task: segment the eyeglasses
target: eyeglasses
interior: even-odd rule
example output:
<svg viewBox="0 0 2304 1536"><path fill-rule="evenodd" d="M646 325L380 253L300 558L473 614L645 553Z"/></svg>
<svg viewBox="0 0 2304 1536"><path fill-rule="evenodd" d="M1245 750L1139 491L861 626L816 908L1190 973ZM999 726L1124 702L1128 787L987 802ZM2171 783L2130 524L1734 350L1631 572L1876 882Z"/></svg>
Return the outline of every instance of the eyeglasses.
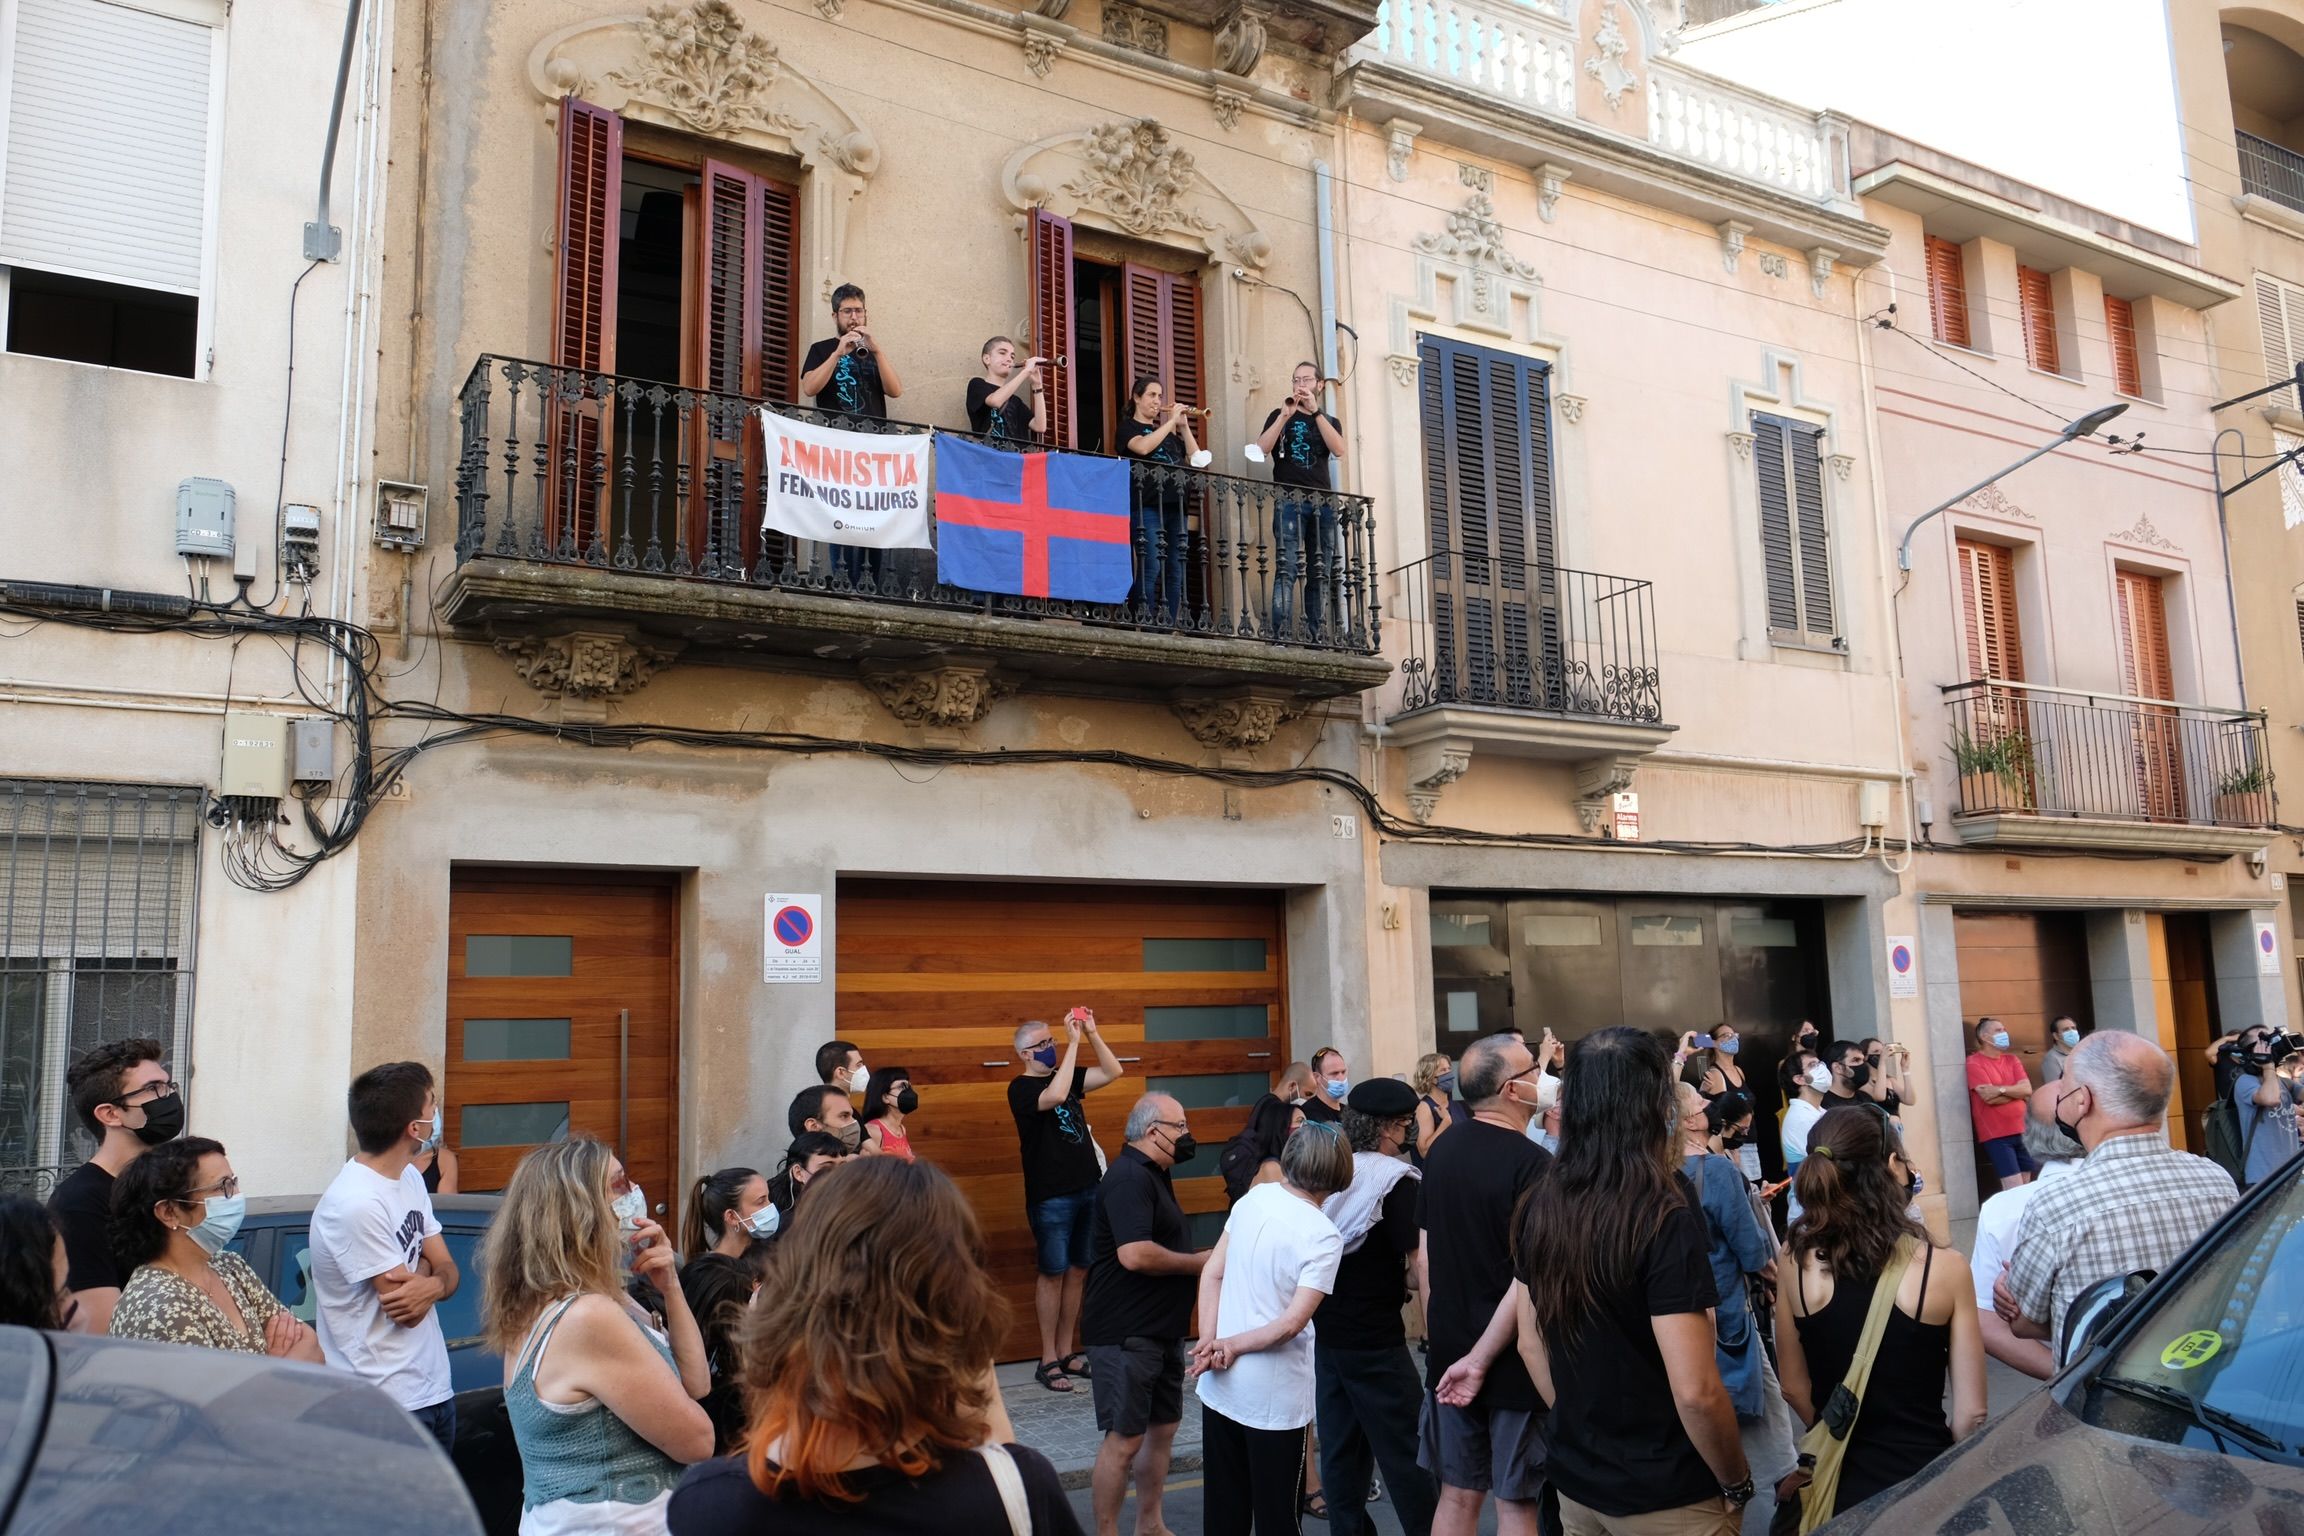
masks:
<svg viewBox="0 0 2304 1536"><path fill-rule="evenodd" d="M242 1183L236 1175L228 1175L214 1185L198 1187L186 1190L180 1203L193 1203L211 1197L229 1199L239 1195Z"/></svg>
<svg viewBox="0 0 2304 1536"><path fill-rule="evenodd" d="M177 1092L177 1086L172 1080L164 1078L144 1085L108 1102L115 1106L123 1109L148 1105L159 1100L175 1096ZM140 1100L137 1095L149 1095Z"/></svg>

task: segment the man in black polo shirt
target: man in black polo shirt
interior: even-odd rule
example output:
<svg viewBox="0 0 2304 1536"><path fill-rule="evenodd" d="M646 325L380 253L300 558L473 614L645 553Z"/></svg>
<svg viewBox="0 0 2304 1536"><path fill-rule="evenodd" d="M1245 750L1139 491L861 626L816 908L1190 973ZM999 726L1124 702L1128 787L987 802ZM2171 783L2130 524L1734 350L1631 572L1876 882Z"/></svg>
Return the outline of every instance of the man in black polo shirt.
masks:
<svg viewBox="0 0 2304 1536"><path fill-rule="evenodd" d="M1526 1134L1539 1097L1537 1060L1520 1039L1501 1034L1476 1041L1459 1058L1459 1089L1473 1116L1433 1142L1422 1172L1419 1212L1427 1280L1428 1371L1419 1460L1441 1486L1435 1531L1471 1536L1487 1495L1498 1498L1500 1532L1533 1532L1545 1465L1544 1409L1518 1351L1508 1346L1511 1312L1501 1309L1512 1286L1511 1216L1523 1194L1550 1168L1552 1157ZM1439 1401L1438 1390L1453 1366L1474 1353L1493 1324L1505 1337L1504 1347L1480 1354L1492 1364L1458 1376L1472 1394L1467 1407Z"/></svg>
<svg viewBox="0 0 2304 1536"><path fill-rule="evenodd" d="M1138 1492L1137 1531L1162 1531L1161 1496L1181 1415L1184 1368L1182 1342L1190 1326L1198 1279L1209 1255L1193 1251L1184 1216L1172 1188L1170 1169L1193 1158L1197 1149L1180 1103L1168 1094L1147 1093L1133 1105L1125 1129L1127 1143L1098 1186L1081 1326L1090 1369L1096 1424L1103 1437L1091 1479L1096 1536L1117 1536L1117 1521L1132 1467Z"/></svg>
<svg viewBox="0 0 2304 1536"><path fill-rule="evenodd" d="M1374 1078L1351 1088L1342 1115L1342 1131L1355 1153L1353 1183L1322 1205L1346 1245L1333 1289L1315 1314L1314 1351L1321 1474L1331 1531L1338 1536L1365 1536L1374 1529L1364 1511L1372 1464L1381 1468L1406 1536L1425 1536L1432 1523L1437 1495L1433 1479L1417 1462L1417 1408L1423 1392L1405 1342L1406 1262L1419 1246L1417 1173L1402 1157L1418 1098L1412 1088L1392 1078Z"/></svg>
<svg viewBox="0 0 2304 1536"><path fill-rule="evenodd" d="M116 1177L151 1146L173 1139L185 1128L185 1104L161 1059L163 1049L159 1040L138 1038L95 1046L67 1069L66 1082L76 1120L99 1142L90 1160L58 1183L48 1206L65 1242L68 1270L67 1283L77 1306L71 1325L80 1332L105 1333L126 1278L119 1270L110 1242L111 1200Z"/></svg>
<svg viewBox="0 0 2304 1536"><path fill-rule="evenodd" d="M1280 488L1275 501L1275 570L1273 579L1272 626L1275 635L1289 636L1300 612L1293 601L1297 579L1304 580L1303 626L1312 635L1341 618L1332 599L1340 584L1337 508L1332 496L1330 461L1343 459L1347 448L1335 418L1319 410L1317 400L1321 382L1318 366L1307 360L1295 366L1289 398L1268 415L1257 444L1272 459L1274 484Z"/></svg>

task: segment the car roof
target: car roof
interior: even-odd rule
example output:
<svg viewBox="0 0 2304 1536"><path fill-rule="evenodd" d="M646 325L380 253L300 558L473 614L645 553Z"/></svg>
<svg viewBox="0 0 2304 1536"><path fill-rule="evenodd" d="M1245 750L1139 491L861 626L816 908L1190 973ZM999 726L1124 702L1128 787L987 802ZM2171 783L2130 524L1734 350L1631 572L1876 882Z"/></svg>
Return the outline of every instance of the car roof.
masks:
<svg viewBox="0 0 2304 1536"><path fill-rule="evenodd" d="M251 1197L247 1202L245 1215L247 1219L309 1216L318 1203L319 1195ZM432 1195L431 1203L436 1214L459 1213L478 1213L492 1215L501 1203L501 1196L494 1194Z"/></svg>

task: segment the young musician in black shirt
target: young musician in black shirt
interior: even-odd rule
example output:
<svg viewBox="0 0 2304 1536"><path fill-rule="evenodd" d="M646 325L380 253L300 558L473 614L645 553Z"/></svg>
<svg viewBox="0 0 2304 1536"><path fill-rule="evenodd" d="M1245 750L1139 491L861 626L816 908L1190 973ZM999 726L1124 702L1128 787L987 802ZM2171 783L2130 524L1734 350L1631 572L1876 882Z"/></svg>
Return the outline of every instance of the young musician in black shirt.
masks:
<svg viewBox="0 0 2304 1536"><path fill-rule="evenodd" d="M1019 362L1017 343L1003 335L988 340L981 353L983 376L969 381L967 388L967 410L971 430L994 443L1026 444L1047 431L1047 410L1042 372L1048 365L1047 359L1032 357Z"/></svg>
<svg viewBox="0 0 2304 1536"><path fill-rule="evenodd" d="M1257 445L1272 458L1274 484L1280 487L1275 504L1276 565L1273 579L1272 632L1289 636L1300 615L1294 603L1294 585L1301 577L1306 591L1300 619L1310 635L1342 618L1334 601L1341 578L1336 505L1325 493L1331 490L1330 461L1344 458L1346 446L1335 418L1319 410L1317 398L1321 380L1317 364L1305 360L1293 369L1290 397L1268 415ZM1287 486L1315 494L1290 495Z"/></svg>

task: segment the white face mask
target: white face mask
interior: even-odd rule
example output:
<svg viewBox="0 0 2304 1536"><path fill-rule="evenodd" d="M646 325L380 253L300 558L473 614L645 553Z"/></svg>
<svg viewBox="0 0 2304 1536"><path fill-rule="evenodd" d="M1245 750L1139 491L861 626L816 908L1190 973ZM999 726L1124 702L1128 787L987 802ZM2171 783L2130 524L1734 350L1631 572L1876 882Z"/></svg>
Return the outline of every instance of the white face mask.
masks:
<svg viewBox="0 0 2304 1536"><path fill-rule="evenodd" d="M611 1209L618 1219L620 1231L628 1235L635 1230L639 1221L646 1215L647 1205L642 1187L632 1182L625 1191L611 1201Z"/></svg>
<svg viewBox="0 0 2304 1536"><path fill-rule="evenodd" d="M1808 1070L1805 1079L1808 1086L1819 1092L1825 1092L1831 1088L1833 1079L1830 1069L1822 1063L1817 1063Z"/></svg>
<svg viewBox="0 0 2304 1536"><path fill-rule="evenodd" d="M2006 1049L2010 1039L2009 1035L2003 1031L1997 1031L1987 1036L1987 1042L1996 1049Z"/></svg>
<svg viewBox="0 0 2304 1536"><path fill-rule="evenodd" d="M753 1238L762 1239L773 1237L780 1228L780 1212L773 1202L765 1205L744 1220L744 1226Z"/></svg>
<svg viewBox="0 0 2304 1536"><path fill-rule="evenodd" d="M868 1066L859 1063L848 1076L848 1091L853 1094L860 1095L866 1093L871 1075Z"/></svg>
<svg viewBox="0 0 2304 1536"><path fill-rule="evenodd" d="M1539 1117L1551 1110L1558 1100L1561 1087L1560 1079L1547 1072L1540 1072L1537 1081L1537 1113Z"/></svg>

